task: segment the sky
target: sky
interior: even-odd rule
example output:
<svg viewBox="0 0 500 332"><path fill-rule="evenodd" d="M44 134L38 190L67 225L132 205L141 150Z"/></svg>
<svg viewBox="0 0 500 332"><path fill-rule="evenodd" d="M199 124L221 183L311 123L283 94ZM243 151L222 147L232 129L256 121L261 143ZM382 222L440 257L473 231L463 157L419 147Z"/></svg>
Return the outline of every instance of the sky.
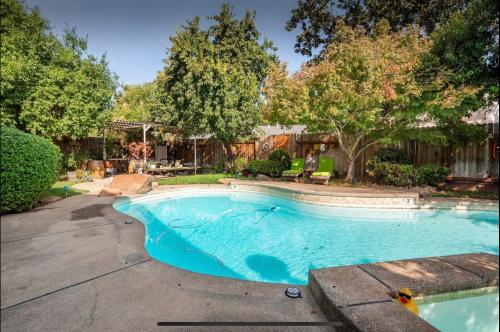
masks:
<svg viewBox="0 0 500 332"><path fill-rule="evenodd" d="M256 25L262 38L266 37L271 40L278 49L280 60L287 62L291 72L298 70L308 58L294 52L295 37L296 33L286 31L284 27L291 14L291 10L296 7L298 0L141 0L24 0L28 7L38 6L43 16L49 20L53 32L60 36L65 27L75 27L79 35L88 38L88 53L98 56L106 54L110 69L118 75L121 84L137 84L154 80L158 71L162 69L166 51L170 44L169 36L175 34L176 29L196 15L200 16L202 27L206 28L211 22L205 17L217 14L221 4L226 1L231 4L237 17L241 18L246 9L256 10Z"/></svg>

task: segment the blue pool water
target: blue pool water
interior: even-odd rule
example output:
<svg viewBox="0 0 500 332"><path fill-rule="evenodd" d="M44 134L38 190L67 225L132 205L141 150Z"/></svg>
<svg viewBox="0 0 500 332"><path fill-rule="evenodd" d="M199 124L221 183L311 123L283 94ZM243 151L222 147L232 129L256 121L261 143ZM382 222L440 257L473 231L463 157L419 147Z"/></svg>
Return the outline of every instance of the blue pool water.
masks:
<svg viewBox="0 0 500 332"><path fill-rule="evenodd" d="M419 305L420 316L427 321L443 332L499 332L499 296L498 289L486 294L461 297Z"/></svg>
<svg viewBox="0 0 500 332"><path fill-rule="evenodd" d="M313 268L329 267L401 259L476 252L487 252L499 255L499 225L498 212L476 211L463 212L448 210L418 210L337 208L304 203L268 195L239 192L208 192L186 193L171 198L160 197L115 203L115 209L143 221L146 228L145 248L150 256L160 261L191 271L212 275L258 281L306 284L308 271Z"/></svg>

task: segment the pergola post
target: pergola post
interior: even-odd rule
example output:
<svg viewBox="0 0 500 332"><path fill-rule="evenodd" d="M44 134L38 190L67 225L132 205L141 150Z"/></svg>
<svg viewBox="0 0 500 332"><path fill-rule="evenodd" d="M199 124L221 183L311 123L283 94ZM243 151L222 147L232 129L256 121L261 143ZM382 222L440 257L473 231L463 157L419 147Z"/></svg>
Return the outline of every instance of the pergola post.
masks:
<svg viewBox="0 0 500 332"><path fill-rule="evenodd" d="M194 136L194 173L196 176L197 172L197 143L196 136Z"/></svg>
<svg viewBox="0 0 500 332"><path fill-rule="evenodd" d="M105 138L106 132L106 128L104 128L103 131L103 161L107 160L106 149L106 136Z"/></svg>

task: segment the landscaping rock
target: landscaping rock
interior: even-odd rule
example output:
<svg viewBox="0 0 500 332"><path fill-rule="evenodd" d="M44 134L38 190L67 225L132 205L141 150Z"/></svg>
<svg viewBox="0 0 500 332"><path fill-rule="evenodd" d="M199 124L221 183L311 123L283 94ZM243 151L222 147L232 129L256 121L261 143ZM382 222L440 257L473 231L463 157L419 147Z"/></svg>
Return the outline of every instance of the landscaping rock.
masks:
<svg viewBox="0 0 500 332"><path fill-rule="evenodd" d="M231 179L227 178L222 178L218 180L218 182L219 184L230 185L231 181Z"/></svg>
<svg viewBox="0 0 500 332"><path fill-rule="evenodd" d="M159 184L159 183L155 181L156 182L152 182L151 184L151 188L153 189L158 188Z"/></svg>
<svg viewBox="0 0 500 332"><path fill-rule="evenodd" d="M40 199L40 204L43 205L44 205L58 201L64 198L57 196L48 196Z"/></svg>
<svg viewBox="0 0 500 332"><path fill-rule="evenodd" d="M255 179L259 181L272 181L272 178L266 175L262 174L258 174Z"/></svg>
<svg viewBox="0 0 500 332"><path fill-rule="evenodd" d="M110 184L100 191L99 196L112 196L125 195L142 194L148 192L151 188L151 184L153 181L153 177L148 175L124 174L126 175L118 175L114 177Z"/></svg>
<svg viewBox="0 0 500 332"><path fill-rule="evenodd" d="M437 188L430 186L426 186L424 187L420 187L416 188L418 192L420 197L429 197L431 196L438 191Z"/></svg>

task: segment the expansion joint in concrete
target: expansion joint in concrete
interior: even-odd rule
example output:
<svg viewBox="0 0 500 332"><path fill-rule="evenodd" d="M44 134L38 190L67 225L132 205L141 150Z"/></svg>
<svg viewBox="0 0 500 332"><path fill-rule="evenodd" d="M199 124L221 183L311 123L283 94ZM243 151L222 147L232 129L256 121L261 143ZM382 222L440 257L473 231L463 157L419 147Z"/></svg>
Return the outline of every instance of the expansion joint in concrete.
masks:
<svg viewBox="0 0 500 332"><path fill-rule="evenodd" d="M66 286L56 290L51 291L46 293L29 299L0 309L2 311L10 309L30 302L64 290L83 284L109 275L138 265L144 263L151 261L153 259L147 259L121 268L102 274L82 281Z"/></svg>

